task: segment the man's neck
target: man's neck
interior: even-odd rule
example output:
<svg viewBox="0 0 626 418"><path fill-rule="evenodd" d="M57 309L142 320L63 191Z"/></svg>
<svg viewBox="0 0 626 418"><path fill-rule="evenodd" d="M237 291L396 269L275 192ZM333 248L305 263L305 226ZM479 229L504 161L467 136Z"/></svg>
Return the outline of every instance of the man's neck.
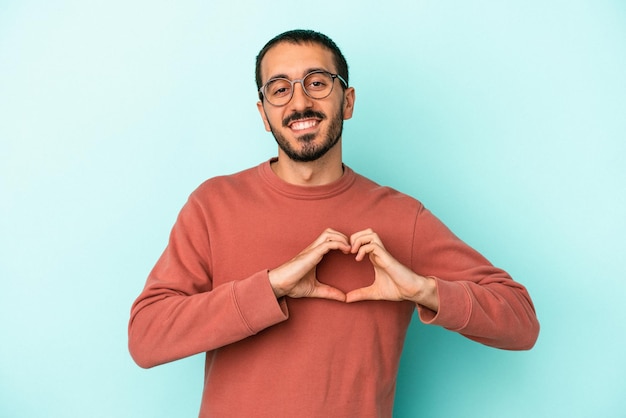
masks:
<svg viewBox="0 0 626 418"><path fill-rule="evenodd" d="M289 159L286 155L279 151L279 159L271 164L272 169L277 176L286 182L291 184L305 186L318 186L331 183L339 179L343 174L343 166L341 158L341 153L329 153L317 160L309 162L300 162Z"/></svg>

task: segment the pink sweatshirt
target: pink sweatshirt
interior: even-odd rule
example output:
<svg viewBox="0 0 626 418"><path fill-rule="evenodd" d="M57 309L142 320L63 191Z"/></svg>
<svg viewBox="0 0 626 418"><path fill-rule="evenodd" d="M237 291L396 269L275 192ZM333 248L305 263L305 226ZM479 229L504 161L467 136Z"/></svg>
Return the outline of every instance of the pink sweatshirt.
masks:
<svg viewBox="0 0 626 418"><path fill-rule="evenodd" d="M417 305L421 322L438 325L490 346L514 350L531 349L540 331L532 303L526 289L461 241L416 200L387 187L380 186L345 167L343 177L329 185L310 187L293 186L278 179L267 162L237 174L210 179L194 191L178 216L168 246L150 274L145 287L133 305L129 326L129 349L136 363L146 368L206 351L205 383L200 417L391 417L398 366L406 331L416 306L409 302L366 301L349 304L328 300L283 298L276 300L268 280L268 271L291 259L329 227L348 235L371 227L379 236L390 254L420 275L436 277L441 307L437 313ZM354 256L335 252L327 254L317 268L318 279L345 292L371 284L375 275L368 259L356 263Z"/></svg>

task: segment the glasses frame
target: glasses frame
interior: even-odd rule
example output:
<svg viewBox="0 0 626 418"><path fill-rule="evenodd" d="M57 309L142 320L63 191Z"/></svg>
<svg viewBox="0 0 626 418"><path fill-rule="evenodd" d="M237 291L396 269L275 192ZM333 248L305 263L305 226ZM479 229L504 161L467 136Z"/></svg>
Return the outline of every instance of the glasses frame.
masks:
<svg viewBox="0 0 626 418"><path fill-rule="evenodd" d="M282 77L278 77L270 79L262 86L258 90L259 97L261 101L265 98L268 103L276 107L281 107L287 105L292 100L295 89L295 84L300 82L303 92L310 98L316 100L321 100L327 98L333 91L335 79L339 79L345 88L347 88L348 84L342 76L325 70L315 70L306 74L300 79L289 80L289 79ZM306 78L313 74L317 74L322 73L331 77L332 81L330 90L326 96L317 98L311 96L307 90L303 82ZM271 83L278 80L283 80L290 83L291 91L289 98L284 104L278 105L272 103L264 92L269 83Z"/></svg>

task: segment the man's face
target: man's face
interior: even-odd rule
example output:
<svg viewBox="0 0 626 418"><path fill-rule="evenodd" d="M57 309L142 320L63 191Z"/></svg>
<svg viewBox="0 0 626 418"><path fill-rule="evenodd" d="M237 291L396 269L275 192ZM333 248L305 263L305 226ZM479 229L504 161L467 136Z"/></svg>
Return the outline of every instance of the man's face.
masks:
<svg viewBox="0 0 626 418"><path fill-rule="evenodd" d="M341 139L343 120L352 116L355 95L352 88L343 89L338 79L336 79L330 96L323 99L313 99L305 94L300 83L294 85L293 97L285 106L276 107L264 100L257 105L267 131L272 133L278 144L281 152L292 160L305 162L317 160L334 147ZM281 77L292 80L301 79L312 70L323 70L336 74L332 52L317 44L294 44L283 42L271 48L266 54L261 63L261 75L263 84L272 78Z"/></svg>

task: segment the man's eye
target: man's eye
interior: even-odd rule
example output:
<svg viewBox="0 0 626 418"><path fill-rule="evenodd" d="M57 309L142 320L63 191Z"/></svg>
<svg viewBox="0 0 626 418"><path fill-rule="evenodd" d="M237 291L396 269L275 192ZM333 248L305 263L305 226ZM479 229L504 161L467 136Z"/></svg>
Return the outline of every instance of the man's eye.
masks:
<svg viewBox="0 0 626 418"><path fill-rule="evenodd" d="M289 89L288 87L281 87L273 90L272 95L275 96L280 96L284 95L288 93Z"/></svg>
<svg viewBox="0 0 626 418"><path fill-rule="evenodd" d="M312 90L316 91L323 90L329 85L329 80L321 74L317 74L306 79L306 87L308 90Z"/></svg>
<svg viewBox="0 0 626 418"><path fill-rule="evenodd" d="M278 97L284 96L289 94L291 89L291 84L282 80L276 80L269 84L267 90L271 96Z"/></svg>

